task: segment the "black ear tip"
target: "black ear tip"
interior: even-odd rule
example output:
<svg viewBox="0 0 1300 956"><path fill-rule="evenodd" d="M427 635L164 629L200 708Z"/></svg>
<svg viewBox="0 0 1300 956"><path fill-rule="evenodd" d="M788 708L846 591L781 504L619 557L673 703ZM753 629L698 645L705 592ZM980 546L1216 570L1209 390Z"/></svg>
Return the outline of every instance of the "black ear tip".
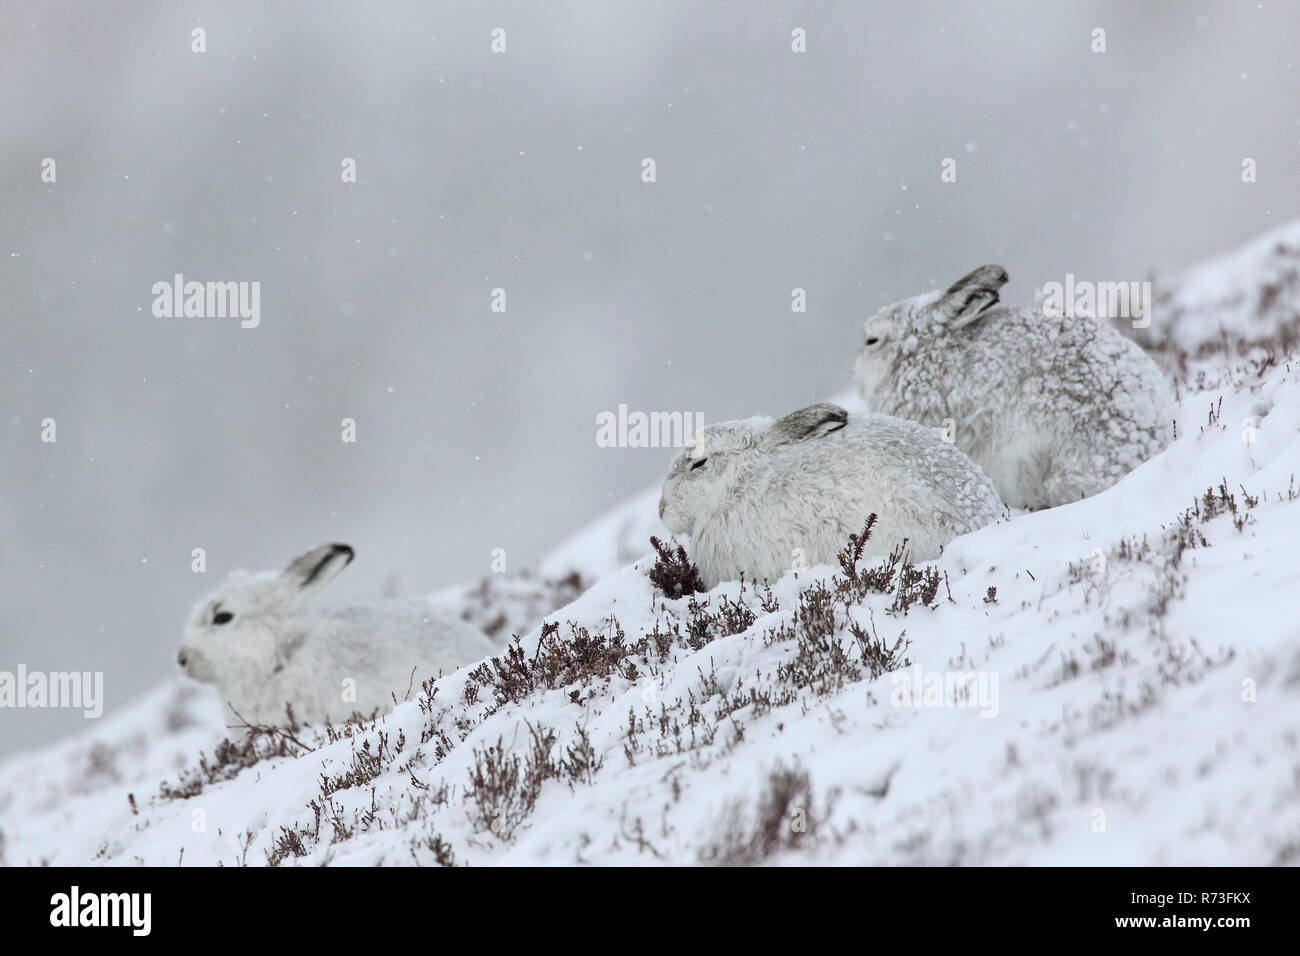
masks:
<svg viewBox="0 0 1300 956"><path fill-rule="evenodd" d="M846 427L849 417L848 411L842 407L831 403L823 403L817 407L820 421L818 427L823 429L822 435Z"/></svg>
<svg viewBox="0 0 1300 956"><path fill-rule="evenodd" d="M332 550L335 555L342 555L346 557L346 561L349 562L354 558L355 554L354 549L348 545L339 543L335 543L331 545Z"/></svg>
<svg viewBox="0 0 1300 956"><path fill-rule="evenodd" d="M810 416L822 422L836 421L846 423L848 416L847 410L835 404L823 402L810 406L799 413L805 416Z"/></svg>
<svg viewBox="0 0 1300 956"><path fill-rule="evenodd" d="M1009 281L1009 276L1004 267L996 264L986 264L972 271L958 280L944 294L952 294L972 286L992 290L997 290Z"/></svg>

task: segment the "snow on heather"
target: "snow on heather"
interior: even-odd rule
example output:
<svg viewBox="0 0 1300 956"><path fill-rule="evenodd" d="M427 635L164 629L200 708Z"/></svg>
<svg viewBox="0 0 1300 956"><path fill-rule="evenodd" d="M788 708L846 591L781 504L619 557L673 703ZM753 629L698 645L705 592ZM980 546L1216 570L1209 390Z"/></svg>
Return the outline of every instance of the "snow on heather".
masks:
<svg viewBox="0 0 1300 956"><path fill-rule="evenodd" d="M577 570L576 565L557 562L558 571L554 574L537 575L528 571L493 573L472 582L443 589L430 596L431 603L454 612L498 643L504 645L512 635L525 633L540 622L544 615L568 603L581 594L587 582L598 576L590 572L585 576Z"/></svg>
<svg viewBox="0 0 1300 956"><path fill-rule="evenodd" d="M947 579L930 603L890 612L897 595L872 592L836 622L836 640L856 659L850 620L909 663L876 676L832 667L826 652L801 652L794 619L801 593L840 570L825 567L787 574L766 593L733 581L696 598L667 599L650 583L648 561L634 561L545 619L560 626L544 643L589 635L591 659L600 658L599 639L621 629L625 646L648 634L680 632L665 654L628 655L593 679L543 681L498 704L490 681L471 678L472 666L442 678L428 695L332 742L298 731L310 753L266 758L187 797L164 796L226 732L207 689L170 685L72 743L11 759L0 771L0 817L8 863L305 864L757 862L908 863L1266 863L1292 860L1300 849L1300 701L1299 561L1300 384L1295 370L1281 365L1260 376L1242 371L1234 387L1183 399L1176 443L1108 491L1075 504L1011 518L956 540L932 566ZM968 705L925 693L926 675L976 675ZM719 625L692 647L693 600L708 615L744 606L735 634ZM521 640L522 661L533 661L544 638L539 626ZM789 671L803 657L803 666L828 666L824 686ZM916 679L917 699L900 700L904 676ZM764 828L773 814L802 827ZM628 516L615 513L607 530L616 535ZM1249 444L1239 423L1256 421Z"/></svg>

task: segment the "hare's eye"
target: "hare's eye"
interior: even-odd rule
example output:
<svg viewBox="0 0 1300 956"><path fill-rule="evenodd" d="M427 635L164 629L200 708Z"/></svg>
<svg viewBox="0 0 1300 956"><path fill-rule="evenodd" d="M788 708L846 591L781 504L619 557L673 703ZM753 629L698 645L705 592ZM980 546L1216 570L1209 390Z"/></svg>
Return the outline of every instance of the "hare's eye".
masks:
<svg viewBox="0 0 1300 956"><path fill-rule="evenodd" d="M691 465L690 470L693 471L703 466L707 461L707 457L706 457L695 460Z"/></svg>
<svg viewBox="0 0 1300 956"><path fill-rule="evenodd" d="M213 623L216 625L223 625L230 622L233 618L234 615L230 612L226 611L221 611L216 614L213 619Z"/></svg>
<svg viewBox="0 0 1300 956"><path fill-rule="evenodd" d="M881 340L877 337L870 337L865 340L865 345L869 346L877 344Z"/></svg>

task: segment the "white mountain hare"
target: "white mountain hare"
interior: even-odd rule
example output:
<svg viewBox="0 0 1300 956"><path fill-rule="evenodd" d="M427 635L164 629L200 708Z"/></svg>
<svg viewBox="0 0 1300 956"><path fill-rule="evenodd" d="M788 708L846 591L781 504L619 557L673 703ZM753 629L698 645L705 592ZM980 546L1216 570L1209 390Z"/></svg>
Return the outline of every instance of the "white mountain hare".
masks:
<svg viewBox="0 0 1300 956"><path fill-rule="evenodd" d="M1041 298L1020 308L995 307L1008 276L1000 266L986 264L943 291L921 295L883 309L865 322L865 339L854 370L859 394L871 411L903 417L936 429L952 428L957 445L982 467L1009 506L1033 509L1060 505L1102 491L1170 444L1174 398L1169 383L1153 361L1103 319L1046 315Z"/></svg>
<svg viewBox="0 0 1300 956"><path fill-rule="evenodd" d="M853 416L833 404L815 404L777 420L761 418L710 425L675 458L663 485L659 511L668 530L690 536L691 556L708 588L744 574L751 580L775 580L796 564L832 564L852 533L860 533L871 512L879 516L863 554L886 555L906 537L913 559L932 559L949 540L994 521L1004 508L988 478L956 447L921 425L882 415Z"/></svg>
<svg viewBox="0 0 1300 956"><path fill-rule="evenodd" d="M184 633L177 660L188 677L215 685L222 699L248 723L283 725L288 704L297 720L307 723L346 719L355 711L367 717L377 708L384 713L425 680L497 652L495 645L477 629L421 599L388 600L320 612L304 606L304 602L348 565L355 552L345 544L325 544L294 559L283 572L233 572L210 597L196 605Z"/></svg>

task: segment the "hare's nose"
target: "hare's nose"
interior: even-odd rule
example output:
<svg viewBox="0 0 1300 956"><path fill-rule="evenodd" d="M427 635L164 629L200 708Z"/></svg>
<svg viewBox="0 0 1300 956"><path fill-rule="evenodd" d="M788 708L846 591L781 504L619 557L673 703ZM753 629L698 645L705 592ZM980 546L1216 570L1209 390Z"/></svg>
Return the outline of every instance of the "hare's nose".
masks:
<svg viewBox="0 0 1300 956"><path fill-rule="evenodd" d="M178 653L177 659L178 663L181 667L185 667L187 662L187 658L185 653L182 651Z"/></svg>

